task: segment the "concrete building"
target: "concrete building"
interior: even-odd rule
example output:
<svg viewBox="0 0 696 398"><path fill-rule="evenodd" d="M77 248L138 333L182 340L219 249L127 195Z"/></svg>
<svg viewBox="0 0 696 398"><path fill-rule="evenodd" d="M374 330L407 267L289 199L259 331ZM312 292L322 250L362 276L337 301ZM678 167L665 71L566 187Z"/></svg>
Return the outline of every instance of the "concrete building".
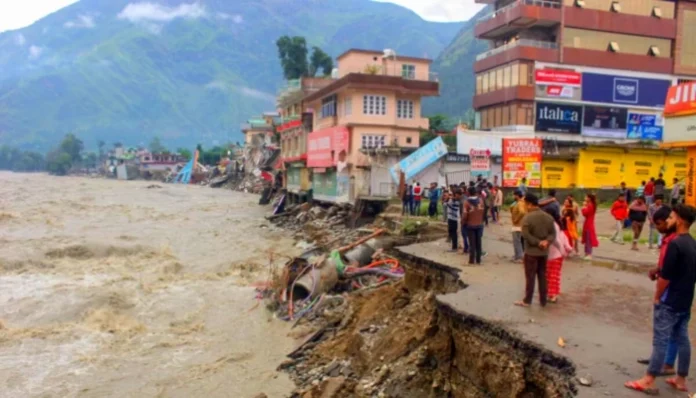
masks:
<svg viewBox="0 0 696 398"><path fill-rule="evenodd" d="M584 141L611 140L661 140L663 128L661 115L665 97L670 86L680 81L696 78L696 1L624 0L476 0L491 5L495 11L477 21L475 37L489 41L490 49L476 57L474 68L476 75L476 89L473 105L477 113L476 127L480 129L506 131L512 134L530 132L539 137L560 140Z"/></svg>
<svg viewBox="0 0 696 398"><path fill-rule="evenodd" d="M279 114L274 112L268 112L258 118L249 119L246 123L241 125L241 130L245 137L245 145L254 145L259 146L263 144L269 144L273 143L274 138L273 136L275 124L279 121Z"/></svg>
<svg viewBox="0 0 696 398"><path fill-rule="evenodd" d="M388 170L404 155L419 148L419 131L428 128L428 119L421 116L421 97L439 95L439 84L430 74L430 60L419 58L401 56L387 49L383 52L352 49L339 56L336 79L327 86L305 97L304 102L313 115L313 132L308 136L307 151L307 166L311 168L314 199L336 202L350 202L359 197L388 197L395 194L395 184Z"/></svg>
<svg viewBox="0 0 696 398"><path fill-rule="evenodd" d="M296 201L303 200L311 187L310 170L306 167L307 155L307 135L312 131L314 117L310 110L305 107L304 98L333 82L331 78L312 78L305 77L289 81L281 90L277 98L277 104L280 111L280 123L276 130L280 135L281 156L284 173L284 184L291 200Z"/></svg>

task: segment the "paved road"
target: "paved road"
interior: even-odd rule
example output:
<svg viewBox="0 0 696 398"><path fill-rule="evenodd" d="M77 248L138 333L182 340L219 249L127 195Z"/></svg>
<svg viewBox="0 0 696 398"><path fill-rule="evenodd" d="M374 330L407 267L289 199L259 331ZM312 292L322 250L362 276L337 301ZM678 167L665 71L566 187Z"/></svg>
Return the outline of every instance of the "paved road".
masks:
<svg viewBox="0 0 696 398"><path fill-rule="evenodd" d="M522 333L530 339L572 359L577 364L578 376L591 375L595 382L591 388L581 387L580 397L630 397L643 395L624 389L623 382L642 376L646 368L636 362L636 358L649 356L651 349L651 319L653 283L643 274L613 270L577 261L565 261L563 273L562 294L558 304L550 304L544 309L538 306L537 297L531 309L518 308L511 303L522 298L524 286L524 273L521 265L512 263L508 260L511 250L510 244L501 240L489 229L484 240L484 248L489 254L484 260L484 265L470 267L462 254L446 253L449 246L444 240L413 245L401 249L405 252L461 269L461 278L470 287L457 293L440 296L440 300L452 304L462 311L500 322ZM661 396L685 396L660 385ZM556 344L560 336L567 342L563 349ZM690 385L696 388L696 382L690 379ZM655 256L645 252L646 256Z"/></svg>

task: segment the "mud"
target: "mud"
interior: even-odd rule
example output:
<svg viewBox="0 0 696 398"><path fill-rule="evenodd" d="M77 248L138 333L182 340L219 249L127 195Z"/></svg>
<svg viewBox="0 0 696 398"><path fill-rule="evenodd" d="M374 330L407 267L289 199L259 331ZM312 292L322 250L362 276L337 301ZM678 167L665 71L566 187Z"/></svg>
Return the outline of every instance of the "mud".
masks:
<svg viewBox="0 0 696 398"><path fill-rule="evenodd" d="M270 397L284 397L293 389L290 379L274 370L294 344L288 324L272 319L255 298L254 284L267 280L273 269L300 252L284 232L272 228L262 219L266 210L257 206L258 196L201 187L164 185L159 189L147 189L147 183L0 173L0 303L0 384L3 397L251 397L263 391Z"/></svg>
<svg viewBox="0 0 696 398"><path fill-rule="evenodd" d="M305 398L322 397L482 397L571 397L577 394L574 364L567 359L529 341L500 325L453 309L437 300L435 293L450 293L467 288L454 269L443 265L409 256L399 256L407 271L405 280L398 284L348 296L342 318L327 317L314 322L308 332L318 343L308 343L309 348L294 355L282 365L298 386L294 396Z"/></svg>

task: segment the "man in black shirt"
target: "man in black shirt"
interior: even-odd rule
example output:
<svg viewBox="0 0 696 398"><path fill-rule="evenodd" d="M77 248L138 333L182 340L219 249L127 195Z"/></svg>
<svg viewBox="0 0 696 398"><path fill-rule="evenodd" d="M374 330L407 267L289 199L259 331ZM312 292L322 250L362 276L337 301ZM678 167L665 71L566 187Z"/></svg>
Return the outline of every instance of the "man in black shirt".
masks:
<svg viewBox="0 0 696 398"><path fill-rule="evenodd" d="M689 230L696 218L696 209L690 206L678 205L673 210L668 220L668 227L676 229L676 236L668 245L658 281L654 299L654 323L653 351L647 373L642 379L625 383L627 388L645 392L651 394L656 392L655 379L661 373L665 358L668 343L672 339L678 346L678 368L677 377L665 381L679 391L687 391L686 381L689 371L691 351L688 333L688 324L690 319L696 281L696 240L690 235Z"/></svg>
<svg viewBox="0 0 696 398"><path fill-rule="evenodd" d="M666 183L663 177L663 173L660 173L657 180L655 180L654 187L654 195L663 195L664 197Z"/></svg>

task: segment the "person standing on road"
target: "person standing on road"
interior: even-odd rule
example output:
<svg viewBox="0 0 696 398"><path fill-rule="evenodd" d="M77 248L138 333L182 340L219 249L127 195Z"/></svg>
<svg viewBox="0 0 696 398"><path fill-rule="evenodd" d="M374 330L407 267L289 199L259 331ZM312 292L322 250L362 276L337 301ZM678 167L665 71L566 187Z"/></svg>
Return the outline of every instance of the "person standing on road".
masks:
<svg viewBox="0 0 696 398"><path fill-rule="evenodd" d="M644 201L644 197L638 197L631 205L629 208L629 212L628 216L631 221L631 223L633 234L633 241L631 249L635 251L639 250L638 247L638 242L640 238L648 213L648 208Z"/></svg>
<svg viewBox="0 0 696 398"><path fill-rule="evenodd" d="M431 219L437 215L437 210L439 198L440 193L437 187L437 183L430 183L429 197L428 214Z"/></svg>
<svg viewBox="0 0 696 398"><path fill-rule="evenodd" d="M409 185L405 186L404 187L404 191L402 197L402 215L406 215L406 214L410 215L412 213L411 206L411 197L412 187Z"/></svg>
<svg viewBox="0 0 696 398"><path fill-rule="evenodd" d="M664 174L660 173L654 183L654 195L663 195L663 199L665 196L665 191L666 183L664 179L663 180L663 175Z"/></svg>
<svg viewBox="0 0 696 398"><path fill-rule="evenodd" d="M461 209L460 205L461 193L458 189L455 190L453 195L450 196L446 204L446 211L448 219L448 231L452 246L451 252L456 252L458 248L458 229Z"/></svg>
<svg viewBox="0 0 696 398"><path fill-rule="evenodd" d="M518 190L522 192L523 195L526 195L527 191L527 181L526 177L523 177L520 181L520 183L518 187Z"/></svg>
<svg viewBox="0 0 696 398"><path fill-rule="evenodd" d="M486 182L485 178L483 185L482 183L481 191L480 195L483 202L484 208L484 222L485 226L489 226L489 217L493 204L494 197L492 191L491 193L492 184Z"/></svg>
<svg viewBox="0 0 696 398"><path fill-rule="evenodd" d="M646 199L646 203L650 206L653 203L654 199L654 184L655 180L652 176L645 186L644 191L644 195Z"/></svg>
<svg viewBox="0 0 696 398"><path fill-rule="evenodd" d="M476 188L469 188L467 199L462 210L462 226L466 228L469 241L469 265L477 264L480 265L483 253L482 249L483 223L484 225L485 210L483 200L477 196Z"/></svg>
<svg viewBox="0 0 696 398"><path fill-rule="evenodd" d="M687 391L686 378L689 374L691 354L688 325L690 320L696 282L696 240L690 235L689 230L696 218L696 209L690 206L678 205L672 211L668 220L668 226L676 228L676 236L667 247L662 269L659 274L654 299L653 330L653 350L647 372L641 379L626 382L624 387L654 395L659 393L654 381L662 372L665 363L666 353L670 340L678 345L678 358L677 377L667 379L666 383L680 391Z"/></svg>
<svg viewBox="0 0 696 398"><path fill-rule="evenodd" d="M524 240L524 264L526 285L525 290L525 296L523 300L513 303L518 306L527 307L531 305L535 287L535 279L538 279L539 287L539 299L542 307L546 306L547 300L548 288L546 275L549 246L556 240L556 226L552 216L543 211L539 207L539 200L534 194L526 194L525 199L527 214L524 216L522 228L522 236Z"/></svg>
<svg viewBox="0 0 696 398"><path fill-rule="evenodd" d="M636 197L640 197L645 195L645 191L646 181L641 181L641 185L636 189Z"/></svg>
<svg viewBox="0 0 696 398"><path fill-rule="evenodd" d="M512 223L512 234L514 254L513 258L513 262L518 263L522 262L524 253L524 249L523 245L521 231L522 233L522 221L526 212L526 206L524 202L524 196L521 191L517 190L513 193L515 201L510 208Z"/></svg>
<svg viewBox="0 0 696 398"><path fill-rule="evenodd" d="M598 247L599 243L597 238L595 226L595 218L597 209L596 196L593 194L588 194L585 199L582 210L582 214L584 218L582 242L585 248L585 255L584 260L588 261L592 260L592 254L593 248Z"/></svg>
<svg viewBox="0 0 696 398"><path fill-rule="evenodd" d="M615 232L610 241L621 244L624 244L623 233L624 222L628 216L628 205L625 199L625 195L619 194L616 201L612 205L610 213L615 219Z"/></svg>
<svg viewBox="0 0 696 398"><path fill-rule="evenodd" d="M653 221L657 230L660 234L664 234L664 244L660 251L657 267L650 270L648 274L651 281L656 281L658 278L662 269L667 248L669 244L676 236L675 229L669 227L667 221L671 213L671 209L666 206L662 206L653 216ZM678 353L678 344L671 338L666 349L665 363L662 370L661 375L670 376L676 374L675 365ZM650 362L650 358L645 359L639 359L638 362L647 366Z"/></svg>
<svg viewBox="0 0 696 398"><path fill-rule="evenodd" d="M681 189L678 178L674 178L673 181L673 186L671 192L670 201L671 199L671 204L673 207L680 203L680 191Z"/></svg>
<svg viewBox="0 0 696 398"><path fill-rule="evenodd" d="M661 233L657 232L656 223L654 219L655 214L662 208L669 208L663 204L663 198L660 194L659 196L655 196L654 203L648 207L649 234L648 241L649 239L649 249L653 249L653 242L655 242L654 235L657 235L657 248L660 249L663 244L663 237Z"/></svg>
<svg viewBox="0 0 696 398"><path fill-rule="evenodd" d="M496 185L493 188L493 204L491 212L492 218L494 223L498 223L499 219L499 212L503 205L503 193L500 187Z"/></svg>
<svg viewBox="0 0 696 398"><path fill-rule="evenodd" d="M413 188L413 197L414 207L413 211L415 216L420 216L421 205L422 197L422 187L421 187L419 182L416 182L415 186Z"/></svg>
<svg viewBox="0 0 696 398"><path fill-rule="evenodd" d="M549 246L549 251L547 263L548 302L556 303L561 291L562 269L564 259L572 252L573 248L570 244L565 233L561 229L559 223L554 223L556 238Z"/></svg>
<svg viewBox="0 0 696 398"><path fill-rule="evenodd" d="M563 222L566 228L562 230L565 233L570 245L574 248L576 255L578 252L578 238L579 240L577 222L579 215L579 210L577 205L574 201L572 195L567 195L562 211Z"/></svg>
<svg viewBox="0 0 696 398"><path fill-rule="evenodd" d="M557 200L556 197L557 192L556 189L550 189L548 193L548 197L545 198L539 202L539 207L553 217L556 222L559 222L561 218L560 213L560 205Z"/></svg>

